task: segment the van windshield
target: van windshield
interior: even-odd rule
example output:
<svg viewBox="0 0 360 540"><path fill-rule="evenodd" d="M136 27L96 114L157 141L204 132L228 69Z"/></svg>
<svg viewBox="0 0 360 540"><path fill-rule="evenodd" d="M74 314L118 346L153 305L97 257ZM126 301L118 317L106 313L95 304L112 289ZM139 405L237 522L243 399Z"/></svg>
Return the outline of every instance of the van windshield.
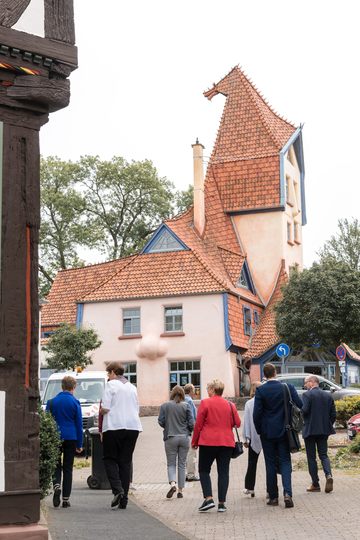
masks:
<svg viewBox="0 0 360 540"><path fill-rule="evenodd" d="M92 403L97 403L101 400L104 389L105 381L102 379L85 379L81 380L79 379L75 390L74 395L80 402L81 404ZM61 384L61 379L57 380L49 380L45 392L43 399L43 402L46 403L49 399L53 399L58 393L62 391Z"/></svg>

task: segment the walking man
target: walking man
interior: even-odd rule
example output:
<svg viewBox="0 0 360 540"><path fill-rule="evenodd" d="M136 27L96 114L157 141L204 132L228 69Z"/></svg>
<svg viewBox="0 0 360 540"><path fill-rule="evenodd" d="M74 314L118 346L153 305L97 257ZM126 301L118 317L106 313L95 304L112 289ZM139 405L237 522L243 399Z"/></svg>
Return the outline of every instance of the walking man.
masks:
<svg viewBox="0 0 360 540"><path fill-rule="evenodd" d="M61 495L61 478L62 480L62 507L66 508L70 507L70 503L69 499L71 494L73 466L75 454L82 452L83 433L82 426L82 416L80 403L73 395L76 385L76 379L70 376L66 376L61 380L62 390L55 398L47 401L46 410L50 411L56 422L60 433L61 441L61 445L58 462L55 471L53 482L54 493L53 496L53 507L59 507Z"/></svg>
<svg viewBox="0 0 360 540"><path fill-rule="evenodd" d="M330 393L325 392L319 388L319 379L314 375L309 375L305 380L305 386L308 390L302 395L304 422L303 433L308 463L308 468L312 481L311 485L307 489L308 492L320 492L321 490L319 482L317 460L316 462L316 448L318 453L326 479L325 488L326 493L333 491L333 481L330 463L328 456L328 436L335 433L333 425L336 418L336 411L333 398Z"/></svg>
<svg viewBox="0 0 360 540"><path fill-rule="evenodd" d="M186 469L187 470L186 477L186 481L200 481L200 477L196 474L197 460L197 449L190 447L187 458ZM189 383L184 386L185 397L185 401L190 405L190 409L192 413L195 424L197 414L197 410L195 405L193 401L195 394L195 389L193 385Z"/></svg>
<svg viewBox="0 0 360 540"><path fill-rule="evenodd" d="M285 508L292 508L294 505L292 498L292 492L291 473L292 471L290 450L285 430L285 425L284 386L280 381L276 379L276 367L272 364L268 363L264 365L263 372L267 382L257 388L255 395L253 418L256 430L260 436L265 459L266 471L266 483L269 496L268 505L273 506L279 506L278 498L277 469L280 468L282 480ZM302 408L302 402L298 395L296 390L293 385L288 384L292 400L298 407Z"/></svg>
<svg viewBox="0 0 360 540"><path fill-rule="evenodd" d="M124 510L127 506L131 471L132 458L138 436L142 428L139 416L139 407L136 387L129 382L124 376L124 367L118 362L110 362L106 368L108 379L102 400L101 413L103 417L102 429L103 435L103 455L105 468L114 497L111 502L111 508L119 507Z"/></svg>

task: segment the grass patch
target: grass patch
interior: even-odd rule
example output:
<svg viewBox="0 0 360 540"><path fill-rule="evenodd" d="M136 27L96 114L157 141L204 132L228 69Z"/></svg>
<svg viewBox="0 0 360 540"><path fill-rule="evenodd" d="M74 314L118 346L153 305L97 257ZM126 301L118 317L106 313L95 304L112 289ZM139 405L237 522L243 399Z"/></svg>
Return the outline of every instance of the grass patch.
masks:
<svg viewBox="0 0 360 540"><path fill-rule="evenodd" d="M74 468L77 469L87 468L91 466L91 461L88 459L79 458L74 460Z"/></svg>

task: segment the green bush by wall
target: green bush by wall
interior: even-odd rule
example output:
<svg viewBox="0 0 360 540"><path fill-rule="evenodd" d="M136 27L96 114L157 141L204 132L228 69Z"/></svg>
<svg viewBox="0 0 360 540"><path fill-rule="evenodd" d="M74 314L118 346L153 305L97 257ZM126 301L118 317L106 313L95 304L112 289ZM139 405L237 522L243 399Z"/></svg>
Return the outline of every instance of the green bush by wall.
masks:
<svg viewBox="0 0 360 540"><path fill-rule="evenodd" d="M40 428L40 445L39 468L39 478L41 497L42 499L48 494L52 481L53 474L58 460L60 443L60 438L56 423L52 415L46 412L39 406Z"/></svg>
<svg viewBox="0 0 360 540"><path fill-rule="evenodd" d="M350 396L352 397L347 397L341 400L335 401L337 417L337 422L345 428L347 427L347 420L354 415L360 413L360 396Z"/></svg>

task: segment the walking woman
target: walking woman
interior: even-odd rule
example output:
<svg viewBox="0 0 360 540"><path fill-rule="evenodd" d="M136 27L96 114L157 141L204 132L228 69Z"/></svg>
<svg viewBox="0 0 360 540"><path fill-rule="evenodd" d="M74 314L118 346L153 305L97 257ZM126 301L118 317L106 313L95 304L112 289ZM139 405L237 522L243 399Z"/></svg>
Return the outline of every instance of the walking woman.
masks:
<svg viewBox="0 0 360 540"><path fill-rule="evenodd" d="M215 459L217 464L218 478L218 512L226 512L225 504L229 481L229 471L230 461L235 444L233 432L233 426L240 427L241 421L236 409L235 405L221 397L224 390L224 383L216 378L206 385L209 398L201 401L196 420L192 442L193 449L199 447L199 472L204 500L198 511L203 512L215 507L210 476L211 467Z"/></svg>
<svg viewBox="0 0 360 540"><path fill-rule="evenodd" d="M183 388L177 385L172 390L170 396L170 400L161 405L158 420L159 425L164 429L164 442L167 461L168 478L170 487L166 497L171 498L178 489L177 498L183 498L183 489L185 485L187 455L190 447L190 436L194 427L194 419L190 406L185 400L185 394ZM178 482L176 489L176 471Z"/></svg>
<svg viewBox="0 0 360 540"><path fill-rule="evenodd" d="M255 493L254 489L255 487L257 466L258 458L262 448L260 437L256 431L253 419L254 399L256 388L261 386L261 382L257 381L252 383L251 387L250 396L251 399L246 402L245 407L244 416L243 437L245 441L244 445L248 450L248 465L245 480L245 485L244 494L254 497Z"/></svg>

